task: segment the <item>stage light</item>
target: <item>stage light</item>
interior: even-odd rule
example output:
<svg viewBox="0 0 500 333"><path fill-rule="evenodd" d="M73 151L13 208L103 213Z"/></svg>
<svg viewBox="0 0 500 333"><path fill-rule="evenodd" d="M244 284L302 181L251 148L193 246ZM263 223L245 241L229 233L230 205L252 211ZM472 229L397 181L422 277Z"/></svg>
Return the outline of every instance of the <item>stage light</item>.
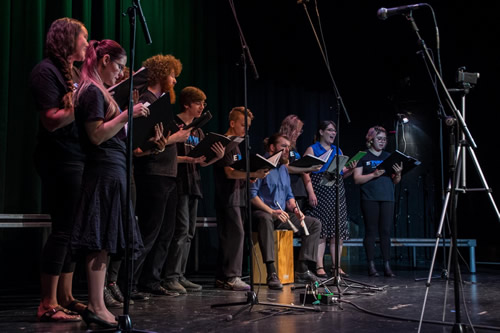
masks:
<svg viewBox="0 0 500 333"><path fill-rule="evenodd" d="M405 114L398 113L397 115L398 119L399 122L403 124L407 124L409 121L409 119L407 115Z"/></svg>

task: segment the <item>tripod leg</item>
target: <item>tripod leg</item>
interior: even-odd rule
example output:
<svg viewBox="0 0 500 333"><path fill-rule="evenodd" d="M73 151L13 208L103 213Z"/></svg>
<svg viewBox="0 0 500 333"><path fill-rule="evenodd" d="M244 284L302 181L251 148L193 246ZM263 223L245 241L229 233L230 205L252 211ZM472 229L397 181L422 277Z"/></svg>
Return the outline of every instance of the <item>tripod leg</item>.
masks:
<svg viewBox="0 0 500 333"><path fill-rule="evenodd" d="M473 149L469 146L468 148L468 152L469 152L473 161L475 167L479 175L484 188L487 192L488 196L497 216L497 220L500 221L500 214L493 197L490 189L487 183L484 175L478 161Z"/></svg>
<svg viewBox="0 0 500 333"><path fill-rule="evenodd" d="M449 203L451 190L451 178L448 185L447 192L444 202L439 225L436 237L436 242L434 248L431 264L429 271L428 278L426 282L426 291L424 299L418 328L418 332L420 333L423 320L427 299L430 286L436 257L442 230L444 222L446 215L447 208Z"/></svg>

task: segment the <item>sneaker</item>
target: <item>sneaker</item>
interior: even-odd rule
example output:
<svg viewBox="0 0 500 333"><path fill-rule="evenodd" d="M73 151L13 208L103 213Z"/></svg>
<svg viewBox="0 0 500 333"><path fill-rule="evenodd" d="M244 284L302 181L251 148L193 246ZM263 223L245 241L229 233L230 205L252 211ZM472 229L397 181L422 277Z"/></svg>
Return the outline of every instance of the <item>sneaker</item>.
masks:
<svg viewBox="0 0 500 333"><path fill-rule="evenodd" d="M276 273L272 273L267 279L267 285L269 289L276 290L282 290L283 288L283 286L278 277Z"/></svg>
<svg viewBox="0 0 500 333"><path fill-rule="evenodd" d="M249 285L242 281L240 277L232 277L227 280L224 284L224 289L236 291L247 291L251 289Z"/></svg>
<svg viewBox="0 0 500 333"><path fill-rule="evenodd" d="M104 287L104 302L107 308L123 308L124 304L121 302L120 302L114 298L110 290L106 287Z"/></svg>
<svg viewBox="0 0 500 333"><path fill-rule="evenodd" d="M178 281L181 286L185 288L185 290L190 291L200 291L202 290L202 286L198 284L196 284L188 280L183 276L179 278L179 281Z"/></svg>
<svg viewBox="0 0 500 333"><path fill-rule="evenodd" d="M115 300L116 300L123 303L125 302L124 297L119 287L116 282L112 282L107 285L107 287L111 293L111 294ZM130 306L134 304L134 302L131 298L129 301Z"/></svg>
<svg viewBox="0 0 500 333"><path fill-rule="evenodd" d="M186 294L187 292L185 288L181 285L177 279L172 279L174 280L167 280L163 282L163 287L170 292L172 292L180 294Z"/></svg>
<svg viewBox="0 0 500 333"><path fill-rule="evenodd" d="M179 296L179 293L170 291L161 286L159 286L156 288L147 290L150 294L158 296L167 296L174 297Z"/></svg>
<svg viewBox="0 0 500 333"><path fill-rule="evenodd" d="M297 272L295 272L295 282L298 283L320 282L322 282L323 281L311 272L312 271L307 270L307 271L301 273Z"/></svg>

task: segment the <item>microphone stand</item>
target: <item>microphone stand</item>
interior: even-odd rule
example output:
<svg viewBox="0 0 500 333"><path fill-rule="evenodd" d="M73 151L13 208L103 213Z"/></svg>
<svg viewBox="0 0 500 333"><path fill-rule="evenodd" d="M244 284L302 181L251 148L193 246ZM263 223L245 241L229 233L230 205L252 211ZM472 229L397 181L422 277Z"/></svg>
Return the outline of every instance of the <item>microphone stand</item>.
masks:
<svg viewBox="0 0 500 333"><path fill-rule="evenodd" d="M354 282L357 285L348 285L348 287L362 286L360 288L368 288L374 290L379 290L381 289L371 285L341 277L340 274L340 237L339 233L340 217L340 209L339 192L341 174L340 173L340 158L336 158L336 171L335 180L336 200L335 243L335 253L331 255L335 255L334 266L334 276L322 282L318 285L324 285L333 280L339 295L337 303L340 307L341 297L343 293L340 289L340 285L343 283L346 285L345 281ZM335 140L336 146L336 154L339 155L340 149L340 110L342 110L346 118L348 125L351 121L335 81L332 73L328 57L327 50L323 36L318 8L317 7L317 2L315 1L316 14L317 14L322 41L321 43L307 8L306 1L298 1L298 4L302 4L307 17L311 25L312 30L316 40L332 83L333 92L336 99L337 121L336 136Z"/></svg>
<svg viewBox="0 0 500 333"><path fill-rule="evenodd" d="M457 235L458 231L457 215L458 199L458 192L466 190L456 187L459 183L460 177L461 158L464 158L465 149L459 149L457 155L453 172L451 179L448 196L450 198L450 217L452 228L451 233L453 265L454 277L455 323L451 332L466 332L467 326L461 322L460 293L462 281L458 261ZM440 85L444 93L448 103L458 124L458 128L461 135L461 145L465 145L468 151L475 162L475 166L478 172L484 187L482 190L486 191L496 212L497 217L500 221L500 214L491 193L491 189L488 186L479 165L473 149L478 148L466 125L463 117L456 107L446 86L428 50L424 41L420 35L419 30L413 17L410 11L406 16L418 38L418 43L426 57L426 59L431 66ZM425 305L425 298L418 330L420 333ZM430 277L427 283L427 289L430 285ZM429 274L432 275L432 267Z"/></svg>
<svg viewBox="0 0 500 333"><path fill-rule="evenodd" d="M124 265L126 286L124 294L124 303L123 314L118 317L118 324L117 328L94 331L92 332L153 332L149 331L133 329L133 325L129 315L130 300L133 277L133 270L132 249L134 245L134 239L131 225L133 222L129 213L132 211L131 202L132 159L133 155L133 109L134 105L133 94L133 74L129 75L129 96L128 111L126 169L126 182L127 186L126 195L126 214L124 230L125 234L125 246ZM140 0L133 0L131 6L127 9L126 13L122 13L123 16L129 16L130 30L130 48L129 52L130 66L132 72L135 62L136 30L136 19L138 12L141 23L147 44L151 44L152 42L143 12L140 4Z"/></svg>
<svg viewBox="0 0 500 333"><path fill-rule="evenodd" d="M255 81L259 78L257 70L252 58L237 17L234 5L233 0L229 0L232 11L239 33L242 51L241 58L243 73L244 112L245 116L244 124L245 126L245 154L246 162L245 166L246 176L246 207L245 211L247 226L247 231L248 243L250 247L250 262L252 263L253 250L252 231L252 219L249 182L250 184L250 152L248 128L247 78L247 55L252 67ZM247 297L246 301L230 303L211 304L211 308L233 306L237 306L242 305L242 307L233 314L226 317L226 321L230 321L248 308L250 312L254 305L261 305L281 307L292 309L301 310L320 311L315 307L298 306L291 304L282 304L266 302L260 302L257 295L254 290L253 275L253 265L251 264L249 268L250 285L251 289L247 293Z"/></svg>

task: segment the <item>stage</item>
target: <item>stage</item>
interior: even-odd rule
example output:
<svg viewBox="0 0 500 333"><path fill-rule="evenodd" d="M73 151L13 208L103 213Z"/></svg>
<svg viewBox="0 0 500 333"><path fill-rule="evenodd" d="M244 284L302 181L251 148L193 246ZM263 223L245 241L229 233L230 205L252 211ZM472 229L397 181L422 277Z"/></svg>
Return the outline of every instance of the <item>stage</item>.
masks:
<svg viewBox="0 0 500 333"><path fill-rule="evenodd" d="M425 280L416 282L414 278L427 278L427 269L411 270L395 265L397 278L370 278L366 276L364 267L358 266L343 267L350 275L349 279L376 286L378 290L359 289L352 282L341 298L340 304L316 306L317 311L301 310L258 304L231 318L242 306L211 308L211 305L245 301L247 293L215 289L213 275L206 273L191 276L192 281L203 284L203 291L176 297L152 297L149 301L136 303L130 307L130 315L135 329L159 332L275 332L404 332L417 332L419 319L426 290ZM462 322L468 323L466 309L477 332L500 331L500 311L498 275L499 271L479 265L477 274L462 273L463 287L462 302L460 306ZM40 299L34 286L32 289L2 290L0 301L0 332L62 332L83 331L87 329L85 323L41 323L36 320L36 308ZM435 270L437 278L433 279L429 291L423 324L421 332L451 332L455 319L453 280L449 280L445 323L438 324L442 319L446 280L439 276L440 268ZM304 289L297 288L293 290L290 283L281 291L268 290L266 286L254 285L259 302L301 305L299 298ZM79 299L85 300L86 290L80 290L75 293ZM112 309L115 314L121 314L122 309ZM332 291L337 295L336 288L331 286ZM400 320L395 317L405 318Z"/></svg>

